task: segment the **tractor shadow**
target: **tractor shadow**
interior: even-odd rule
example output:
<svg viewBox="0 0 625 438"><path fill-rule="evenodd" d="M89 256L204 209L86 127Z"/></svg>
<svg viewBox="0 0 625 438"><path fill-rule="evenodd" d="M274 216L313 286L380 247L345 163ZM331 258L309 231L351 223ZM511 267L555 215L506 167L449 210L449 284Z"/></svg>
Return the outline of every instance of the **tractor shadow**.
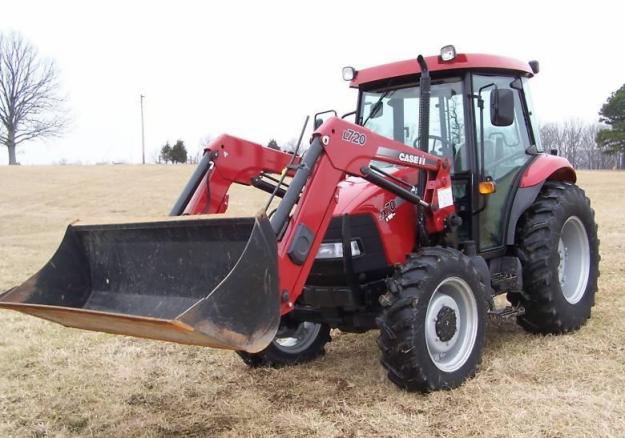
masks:
<svg viewBox="0 0 625 438"><path fill-rule="evenodd" d="M507 346L514 342L527 342L531 340L533 336L524 331L516 322L515 318L500 321L489 319L487 323L486 332L486 343L484 353L493 352L499 353L505 350Z"/></svg>

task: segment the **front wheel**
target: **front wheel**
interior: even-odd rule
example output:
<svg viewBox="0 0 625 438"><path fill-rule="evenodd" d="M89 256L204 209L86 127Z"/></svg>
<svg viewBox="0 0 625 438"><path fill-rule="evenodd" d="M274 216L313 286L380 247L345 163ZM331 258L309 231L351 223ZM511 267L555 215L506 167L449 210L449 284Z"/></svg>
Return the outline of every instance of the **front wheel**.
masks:
<svg viewBox="0 0 625 438"><path fill-rule="evenodd" d="M239 351L237 353L247 365L254 367L264 366L277 367L296 364L313 360L325 353L324 345L330 341L330 328L327 324L304 321L297 324L281 325L276 336L272 342L266 349L256 353L250 353Z"/></svg>
<svg viewBox="0 0 625 438"><path fill-rule="evenodd" d="M479 275L468 257L455 249L435 247L426 248L408 260L389 282L389 300L383 300L386 306L378 321L380 332L378 342L382 355L381 364L387 369L389 379L406 390L427 392L440 389L449 389L457 387L474 374L481 359L481 354L484 343L488 301L485 285L481 283Z"/></svg>
<svg viewBox="0 0 625 438"><path fill-rule="evenodd" d="M590 316L597 289L597 281L599 274L599 243L594 215L590 202L581 189L573 184L554 181L547 181L537 199L521 218L517 230L517 251L523 267L524 296L514 298L522 304L526 311L518 320L521 326L531 332L557 334L579 329Z"/></svg>

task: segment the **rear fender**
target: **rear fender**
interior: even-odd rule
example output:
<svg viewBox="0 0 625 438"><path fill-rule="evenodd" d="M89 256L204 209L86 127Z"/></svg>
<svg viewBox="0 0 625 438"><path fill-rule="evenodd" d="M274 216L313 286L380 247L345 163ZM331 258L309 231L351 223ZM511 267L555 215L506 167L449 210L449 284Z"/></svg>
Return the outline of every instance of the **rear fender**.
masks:
<svg viewBox="0 0 625 438"><path fill-rule="evenodd" d="M576 172L570 163L566 158L545 154L541 154L528 166L523 175L520 183L520 187L531 187L543 183L548 180L553 180L564 181L576 183Z"/></svg>
<svg viewBox="0 0 625 438"><path fill-rule="evenodd" d="M516 192L510 214L506 237L506 244L514 246L515 240L516 227L520 217L534 202L540 192L545 181L554 180L576 183L576 172L570 163L566 158L545 154L541 154L528 165L521 179L519 187Z"/></svg>

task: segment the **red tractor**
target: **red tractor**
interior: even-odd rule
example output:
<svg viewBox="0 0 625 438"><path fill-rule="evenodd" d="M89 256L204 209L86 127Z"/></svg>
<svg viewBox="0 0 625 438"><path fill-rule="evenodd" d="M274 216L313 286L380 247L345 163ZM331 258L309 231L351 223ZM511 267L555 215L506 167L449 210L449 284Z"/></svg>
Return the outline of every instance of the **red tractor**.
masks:
<svg viewBox="0 0 625 438"><path fill-rule="evenodd" d="M61 245L48 264L25 283L0 295L0 306L79 328L235 350L249 366L279 366L311 360L323 353L332 328L354 333L378 328L381 362L393 382L404 389L426 391L456 387L475 373L481 357L488 317L516 317L520 325L531 332L558 334L578 329L590 316L597 288L599 258L597 228L588 197L575 185L576 173L567 160L543 152L527 81L538 72L538 65L496 56L457 53L448 45L440 55L356 70L347 66L342 74L358 92L357 110L340 118L335 115L317 123L305 154L287 154L227 135L217 138L209 147L167 219L138 223L69 225ZM251 185L281 199L276 209L267 214L268 208L251 218L222 217L228 206L228 189L232 183ZM494 297L506 293L510 306L496 309ZM354 115L355 123L344 120Z"/></svg>

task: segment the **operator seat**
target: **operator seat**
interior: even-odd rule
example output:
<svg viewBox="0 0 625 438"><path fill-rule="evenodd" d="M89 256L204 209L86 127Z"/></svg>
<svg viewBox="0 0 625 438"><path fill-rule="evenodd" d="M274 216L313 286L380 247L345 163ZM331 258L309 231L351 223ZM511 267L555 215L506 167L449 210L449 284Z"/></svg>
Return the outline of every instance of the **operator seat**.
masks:
<svg viewBox="0 0 625 438"><path fill-rule="evenodd" d="M460 171L467 168L468 162L466 147L465 143L461 143L453 148L455 149L453 159L453 171Z"/></svg>
<svg viewBox="0 0 625 438"><path fill-rule="evenodd" d="M453 170L456 172L470 170L470 164L468 158L466 142L457 146L456 146L453 159ZM491 140L485 139L484 144L484 159L487 164L497 159L500 153L503 154L503 143L497 145L493 142ZM480 154L479 145L475 153Z"/></svg>

